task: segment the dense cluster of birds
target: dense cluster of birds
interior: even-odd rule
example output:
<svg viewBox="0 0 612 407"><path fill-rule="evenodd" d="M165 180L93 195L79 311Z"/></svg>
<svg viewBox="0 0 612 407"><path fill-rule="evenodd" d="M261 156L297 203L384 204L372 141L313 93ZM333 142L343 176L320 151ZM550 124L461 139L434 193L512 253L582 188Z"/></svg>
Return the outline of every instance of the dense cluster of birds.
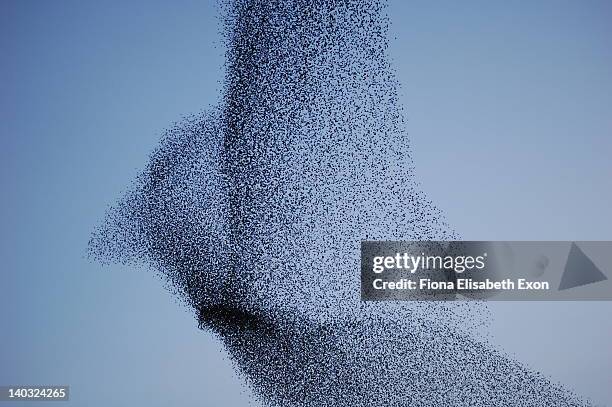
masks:
<svg viewBox="0 0 612 407"><path fill-rule="evenodd" d="M195 313L199 326L220 336L238 370L266 406L581 406L589 405L488 345L481 327L488 319L486 306L479 302L361 302L360 297L360 241L365 240L456 240L457 234L446 224L440 211L428 200L416 179L398 94L398 84L388 56L388 17L382 0L226 0L222 8L226 47L226 71L221 106L186 118L169 130L128 193L112 206L89 242L92 256L105 262L145 263L164 276L170 289Z"/></svg>

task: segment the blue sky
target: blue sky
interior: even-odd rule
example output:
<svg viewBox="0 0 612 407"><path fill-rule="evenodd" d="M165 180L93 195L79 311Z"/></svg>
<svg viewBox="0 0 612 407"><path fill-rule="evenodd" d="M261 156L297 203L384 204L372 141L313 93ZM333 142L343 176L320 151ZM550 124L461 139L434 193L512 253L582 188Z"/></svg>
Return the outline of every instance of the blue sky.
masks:
<svg viewBox="0 0 612 407"><path fill-rule="evenodd" d="M218 341L199 330L188 312L180 308L152 274L117 266L103 268L84 259L87 237L109 204L125 190L159 140L162 130L185 115L219 102L223 57L216 6L213 2L58 2L4 1L0 15L1 81L0 88L1 168L0 253L2 257L0 294L0 384L70 383L74 405L202 405L245 405L250 395L233 373ZM393 37L390 50L402 87L402 97L418 175L431 198L446 212L449 221L466 239L533 240L611 240L612 159L612 3L604 1L470 2L392 2L389 7ZM601 402L612 403L607 385L610 381L610 303L562 304L499 303L492 306L496 318L491 329L500 344L538 370Z"/></svg>

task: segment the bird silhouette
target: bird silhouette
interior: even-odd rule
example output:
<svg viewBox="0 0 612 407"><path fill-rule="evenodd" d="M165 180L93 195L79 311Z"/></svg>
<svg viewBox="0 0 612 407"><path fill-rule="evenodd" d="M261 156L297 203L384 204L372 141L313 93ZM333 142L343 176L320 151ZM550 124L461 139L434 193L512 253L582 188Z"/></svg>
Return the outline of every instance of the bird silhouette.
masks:
<svg viewBox="0 0 612 407"><path fill-rule="evenodd" d="M448 226L440 210L426 196L416 178L398 93L399 86L388 56L388 18L383 0L236 0L222 3L226 56L223 96L220 105L184 119L169 130L128 193L112 206L90 240L91 255L103 261L144 262L164 276L170 289L194 311L199 326L219 336L244 378L264 405L327 406L583 406L588 404L489 345L480 328L489 316L482 302L362 302L360 298L359 251L361 240L455 240L459 235Z"/></svg>

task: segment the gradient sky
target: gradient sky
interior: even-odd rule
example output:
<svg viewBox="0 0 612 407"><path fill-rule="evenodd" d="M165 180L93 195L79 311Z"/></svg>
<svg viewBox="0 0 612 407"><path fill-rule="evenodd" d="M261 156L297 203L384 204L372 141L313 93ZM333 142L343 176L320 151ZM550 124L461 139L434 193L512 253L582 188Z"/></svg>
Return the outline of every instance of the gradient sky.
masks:
<svg viewBox="0 0 612 407"><path fill-rule="evenodd" d="M178 306L152 273L116 266L103 268L83 258L88 237L107 207L125 190L158 142L161 131L183 115L207 108L219 100L223 58L216 7L213 2L183 1L174 2L10 1L0 2L0 125L2 141L0 152L0 257L0 384L71 384L71 405L244 406L250 398L223 355L222 347L211 335L197 330L190 313ZM449 221L465 238L479 240L612 240L612 187L612 24L612 3L606 1L468 2L392 2L389 7L393 37L390 50L402 87L402 97L418 175L431 198L446 212ZM495 303L491 333L501 345L534 368L600 402L612 405L609 385L612 381L611 303Z"/></svg>

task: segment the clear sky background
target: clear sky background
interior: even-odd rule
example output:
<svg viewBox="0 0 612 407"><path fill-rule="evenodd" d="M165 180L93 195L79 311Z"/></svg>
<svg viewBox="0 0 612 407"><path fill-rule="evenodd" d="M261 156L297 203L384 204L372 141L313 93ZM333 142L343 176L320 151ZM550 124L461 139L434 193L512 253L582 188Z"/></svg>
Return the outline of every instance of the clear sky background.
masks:
<svg viewBox="0 0 612 407"><path fill-rule="evenodd" d="M0 384L70 384L72 405L247 406L250 395L232 371L220 344L209 334L198 330L190 313L179 307L151 273L88 263L84 256L88 236L109 203L116 199L142 167L164 129L185 114L205 109L219 100L223 58L216 7L213 2L181 1L174 2L0 1L0 192ZM612 159L612 3L606 1L466 2L390 2L393 37L390 51L402 86L402 96L418 174L426 190L464 238L478 240L612 240ZM498 342L521 361L605 405L612 405L611 303L495 303L492 334Z"/></svg>

